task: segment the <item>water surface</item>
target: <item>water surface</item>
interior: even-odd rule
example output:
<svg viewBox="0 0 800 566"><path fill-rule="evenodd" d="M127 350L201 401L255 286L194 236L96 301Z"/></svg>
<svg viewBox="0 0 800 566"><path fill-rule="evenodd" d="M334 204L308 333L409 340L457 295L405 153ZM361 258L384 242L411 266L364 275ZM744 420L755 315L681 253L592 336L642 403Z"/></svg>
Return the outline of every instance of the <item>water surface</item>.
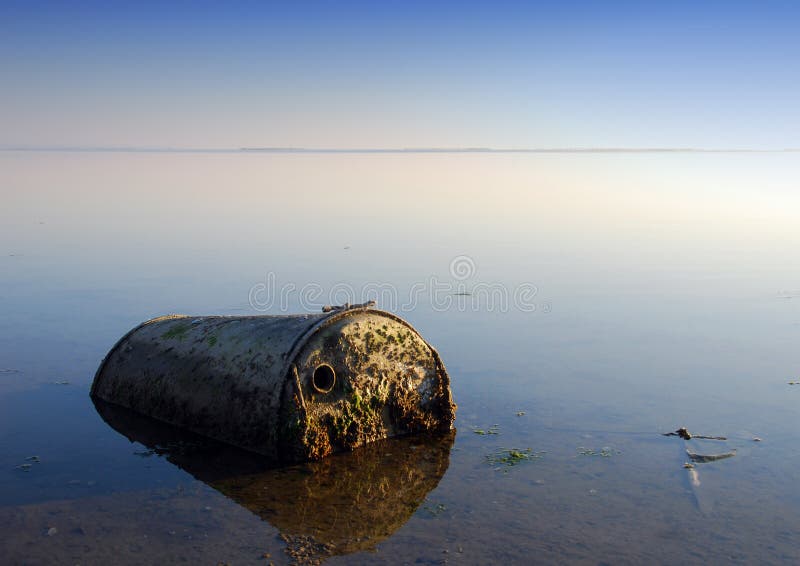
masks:
<svg viewBox="0 0 800 566"><path fill-rule="evenodd" d="M0 526L0 556L4 563L257 563L325 560L329 563L559 562L602 563L797 562L800 515L797 437L800 367L800 234L799 157L790 154L460 155L342 155L15 153L0 153ZM187 443L159 444L107 424L87 397L92 376L104 354L122 334L141 321L164 313L239 314L302 312L332 301L373 298L414 324L439 351L450 373L458 409L455 438L431 447L422 440L383 444L368 455L338 456L328 464L280 470L253 469L241 456L204 446L213 470L199 469L184 453ZM689 442L693 450L737 452L734 458L684 469L686 441L660 434L684 426L695 433L727 436L727 442ZM320 522L286 513L299 492L341 528L326 539ZM536 457L510 467L490 460L499 450L530 449Z"/></svg>

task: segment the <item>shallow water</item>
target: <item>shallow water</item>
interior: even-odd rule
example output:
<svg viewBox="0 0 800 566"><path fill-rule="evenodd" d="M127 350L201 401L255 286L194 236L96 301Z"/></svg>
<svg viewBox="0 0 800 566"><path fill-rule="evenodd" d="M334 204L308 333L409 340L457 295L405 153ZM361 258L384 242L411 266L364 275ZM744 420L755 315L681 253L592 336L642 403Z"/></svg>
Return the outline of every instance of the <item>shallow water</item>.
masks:
<svg viewBox="0 0 800 566"><path fill-rule="evenodd" d="M799 167L795 155L330 155L18 153L0 153L0 502L0 557L3 563L282 563L323 559L330 563L437 563L546 562L602 563L797 562L800 513L797 436L800 366L800 229ZM108 426L87 396L94 370L113 343L138 322L163 313L240 314L303 312L331 302L358 301L376 296L381 307L402 314L437 348L449 370L458 409L454 442L429 446L422 439L382 444L369 454L337 456L322 469L313 466L255 471L244 456L210 448L211 471L185 457L186 444L148 444L148 437ZM502 448L531 449L536 457L509 467L487 458ZM687 447L706 454L737 450L734 458L683 468ZM660 435L680 427L729 440L701 442ZM287 513L304 501L313 516Z"/></svg>

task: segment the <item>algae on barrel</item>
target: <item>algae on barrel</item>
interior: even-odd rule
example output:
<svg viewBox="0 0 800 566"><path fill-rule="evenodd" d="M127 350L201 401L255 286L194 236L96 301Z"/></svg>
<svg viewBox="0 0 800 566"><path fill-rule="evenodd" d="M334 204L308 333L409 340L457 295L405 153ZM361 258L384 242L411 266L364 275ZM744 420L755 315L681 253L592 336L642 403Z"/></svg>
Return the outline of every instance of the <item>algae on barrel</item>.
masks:
<svg viewBox="0 0 800 566"><path fill-rule="evenodd" d="M295 461L319 459L333 452L350 450L378 439L420 432L445 432L451 429L455 414L447 373L437 353L410 324L390 313L361 306L312 315L224 317L220 316L195 317L175 315L153 319L132 330L117 343L102 362L91 389L93 396L209 437L277 459Z"/></svg>

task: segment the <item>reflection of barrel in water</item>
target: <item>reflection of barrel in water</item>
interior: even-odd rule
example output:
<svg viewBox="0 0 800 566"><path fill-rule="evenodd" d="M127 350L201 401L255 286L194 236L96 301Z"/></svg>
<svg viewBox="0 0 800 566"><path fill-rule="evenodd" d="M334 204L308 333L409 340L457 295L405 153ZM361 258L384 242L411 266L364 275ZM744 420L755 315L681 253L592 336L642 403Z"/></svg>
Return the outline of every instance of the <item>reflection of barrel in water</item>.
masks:
<svg viewBox="0 0 800 566"><path fill-rule="evenodd" d="M447 469L455 432L442 436L419 435L372 443L350 453L335 455L324 460L280 468L271 467L271 462L254 454L201 437L137 414L129 410L95 399L96 410L110 426L131 440L138 442L217 490L279 529L289 545L289 551L299 558L333 554L343 554L370 549L400 528L437 485Z"/></svg>

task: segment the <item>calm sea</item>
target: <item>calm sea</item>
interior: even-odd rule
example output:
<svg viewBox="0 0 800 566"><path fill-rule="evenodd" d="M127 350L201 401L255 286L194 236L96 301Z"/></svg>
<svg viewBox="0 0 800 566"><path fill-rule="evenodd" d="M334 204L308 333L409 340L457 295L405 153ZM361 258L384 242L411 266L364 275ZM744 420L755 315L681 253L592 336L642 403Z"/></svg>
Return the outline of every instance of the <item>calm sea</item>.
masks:
<svg viewBox="0 0 800 566"><path fill-rule="evenodd" d="M368 155L1 152L0 157L0 542L0 562L7 564L280 563L458 564L517 563L633 564L656 563L797 563L800 559L800 451L798 447L800 380L800 158L795 154L428 154ZM153 441L135 425L100 416L87 392L101 358L121 335L141 321L162 314L274 314L318 311L323 304L370 299L407 319L438 349L450 373L458 412L454 439L394 441L319 464L270 471L221 447L192 448L192 442ZM735 456L686 468L688 450L704 455L735 452ZM681 427L695 434L727 437L725 441L696 441L661 435ZM225 466L242 470L234 481L220 479Z"/></svg>

